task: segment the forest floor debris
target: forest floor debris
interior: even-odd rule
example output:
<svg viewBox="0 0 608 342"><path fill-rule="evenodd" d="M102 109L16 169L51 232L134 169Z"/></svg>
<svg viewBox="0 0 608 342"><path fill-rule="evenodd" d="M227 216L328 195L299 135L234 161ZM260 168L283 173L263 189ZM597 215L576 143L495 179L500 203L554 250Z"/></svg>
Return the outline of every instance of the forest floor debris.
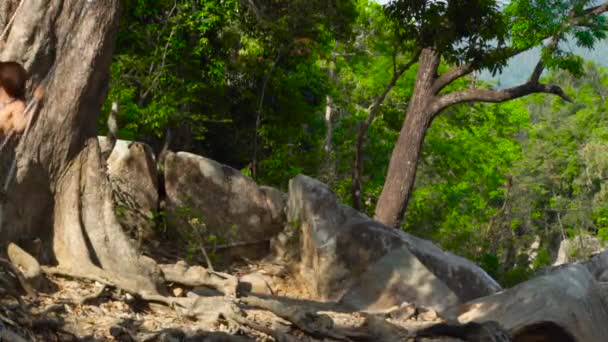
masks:
<svg viewBox="0 0 608 342"><path fill-rule="evenodd" d="M268 276L273 295L253 295L237 298L220 294L211 290L205 293L214 297L199 296L205 291L180 284L171 284L171 293L184 299L197 298L207 301L203 308L208 316L186 315L168 306L145 301L106 284L58 275L47 275L52 291L37 293L33 296L22 297L19 302L14 296L0 296L0 320L9 331L23 337L24 341L290 341L376 341L407 340L409 332L441 321L434 313L406 304L387 312L377 313L349 312L332 303L322 303L306 299L309 294L278 264L250 264L231 271L237 276L255 271Z"/></svg>

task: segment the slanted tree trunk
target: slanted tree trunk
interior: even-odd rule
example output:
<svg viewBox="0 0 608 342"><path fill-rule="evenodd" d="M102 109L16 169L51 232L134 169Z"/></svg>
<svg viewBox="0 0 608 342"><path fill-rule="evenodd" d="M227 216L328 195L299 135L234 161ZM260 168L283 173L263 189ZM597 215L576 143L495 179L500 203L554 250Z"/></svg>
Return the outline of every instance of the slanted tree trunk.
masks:
<svg viewBox="0 0 608 342"><path fill-rule="evenodd" d="M88 1L54 0L24 0L21 11L11 28L5 47L0 53L0 60L13 60L21 62L30 73L33 85L46 78L48 83L42 109L38 113L28 136L21 140L16 150L18 166L4 206L0 236L3 242L41 238L44 248L43 261L57 263L57 267L78 275L105 279L127 290L155 294L163 291L159 270L154 261L139 254L122 230L115 216L109 181L96 136L99 113L107 91L109 71L119 16L119 0Z"/></svg>
<svg viewBox="0 0 608 342"><path fill-rule="evenodd" d="M326 128L326 132L323 144L323 149L325 153L325 158L321 168L324 180L329 184L332 184L336 177L336 163L333 148L333 122L335 115L335 106L334 101L331 95L326 95L326 103L324 119ZM335 82L336 55L335 50L331 52L333 56L329 64L328 71L328 75L330 82Z"/></svg>
<svg viewBox="0 0 608 342"><path fill-rule="evenodd" d="M542 59L538 62L528 81L522 84L509 88L497 90L476 88L469 88L443 93L444 89L455 81L475 71L480 66L470 63L457 66L438 76L438 69L441 58L440 53L432 48L423 48L419 58L419 67L408 111L397 142L392 153L388 171L382 193L377 204L375 215L376 219L390 227L400 228L414 184L418 160L426 132L434 118L447 108L458 104L476 102L487 102L496 103L508 101L536 93L544 93L556 95L567 101L572 101L559 86L540 83L540 77L544 69L544 64ZM608 3L584 13L593 14L608 11ZM561 34L557 34L546 47L550 50L555 49ZM505 52L514 55L519 53L517 49L510 49Z"/></svg>
<svg viewBox="0 0 608 342"><path fill-rule="evenodd" d="M608 11L608 1L580 10L571 10L566 20L562 22L562 26L546 37L543 54L527 81L519 85L499 90L476 88L473 82L469 88L443 92L453 82L479 70L484 66L480 59L454 66L442 74L437 73L442 52L431 46L423 47L419 60L419 68L412 97L400 135L392 154L384 186L376 208L375 216L381 222L396 228L400 227L414 184L418 159L426 131L434 118L447 108L463 103L480 102L500 103L537 93L544 93L558 96L567 101L573 101L559 86L541 83L540 77L545 68L544 57L555 52L568 30L575 26L582 27L590 20L594 20ZM506 60L525 51L516 46L506 46L488 52L487 59Z"/></svg>
<svg viewBox="0 0 608 342"><path fill-rule="evenodd" d="M393 57L393 75L381 94L376 98L372 104L367 110L368 114L366 118L360 125L358 130L356 142L351 191L352 197L352 205L354 209L362 210L362 192L364 165L364 147L366 139L367 131L379 112L381 106L390 92L395 86L404 73L418 61L419 55L417 51L410 60L406 64L401 67L397 67L397 51L395 51Z"/></svg>
<svg viewBox="0 0 608 342"><path fill-rule="evenodd" d="M428 111L428 105L434 96L431 91L440 59L439 55L431 49L425 49L420 56L416 82L413 94L409 104L408 111L390 160L388 171L383 190L376 207L376 218L387 225L393 227L400 226L415 179L418 160L426 132L433 118L433 113Z"/></svg>

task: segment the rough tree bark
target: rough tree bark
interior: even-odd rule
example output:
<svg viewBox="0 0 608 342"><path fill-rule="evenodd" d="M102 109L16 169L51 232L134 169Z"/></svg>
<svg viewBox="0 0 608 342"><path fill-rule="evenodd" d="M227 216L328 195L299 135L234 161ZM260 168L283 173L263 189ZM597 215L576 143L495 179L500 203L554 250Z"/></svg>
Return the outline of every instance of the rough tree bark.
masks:
<svg viewBox="0 0 608 342"><path fill-rule="evenodd" d="M377 205L376 216L382 222L394 227L398 226L405 211L409 194L413 186L416 173L416 166L426 131L432 120L432 115L427 108L429 102L432 98L431 90L440 60L439 54L432 49L424 49L420 56L415 86L404 123L392 154L387 175L382 193Z"/></svg>
<svg viewBox="0 0 608 342"><path fill-rule="evenodd" d="M14 0L3 0L0 4L0 33L4 30L17 6L17 2Z"/></svg>
<svg viewBox="0 0 608 342"><path fill-rule="evenodd" d="M21 62L31 74L32 85L46 78L48 82L44 104L26 139L21 141L16 150L18 165L16 176L7 195L0 235L3 241L18 241L27 246L28 239L41 238L44 248L43 261L56 263L58 269L64 269L73 274L106 279L120 287L134 292L156 294L164 292L158 267L154 261L139 254L122 230L115 216L109 182L96 137L98 116L107 91L109 71L119 16L119 0L89 1L45 0L25 0L20 11L28 15L18 15L10 31L4 48L0 53L0 60L13 60Z"/></svg>
<svg viewBox="0 0 608 342"><path fill-rule="evenodd" d="M418 60L419 56L419 52L415 53L411 60L401 67L397 67L397 51L394 52L393 59L393 75L381 94L376 98L372 104L367 110L368 114L366 118L360 125L358 130L355 151L355 155L353 171L351 192L352 198L352 204L354 209L361 210L362 206L362 180L364 169L364 148L367 132L369 127L376 117L379 111L381 106L390 92L395 86L397 82L407 70L409 70Z"/></svg>
<svg viewBox="0 0 608 342"><path fill-rule="evenodd" d="M414 184L418 160L426 131L434 118L447 108L461 103L480 102L504 102L536 93L543 93L556 95L567 101L572 101L559 86L540 83L540 77L545 67L542 59L538 62L528 81L515 87L498 90L471 88L444 93L441 91L455 81L478 70L480 66L473 63L458 65L439 76L438 68L441 57L441 52L428 47L423 49L419 59L419 68L409 108L397 142L392 153L388 171L383 189L376 207L375 218L386 225L397 228L401 225ZM573 10L568 21L562 23L563 27L553 35L546 47L550 50L554 50L566 29L575 26L585 25L585 20L592 16L601 15L608 10L608 1L597 6L591 7L578 14ZM514 56L524 51L510 47L495 51L498 56Z"/></svg>

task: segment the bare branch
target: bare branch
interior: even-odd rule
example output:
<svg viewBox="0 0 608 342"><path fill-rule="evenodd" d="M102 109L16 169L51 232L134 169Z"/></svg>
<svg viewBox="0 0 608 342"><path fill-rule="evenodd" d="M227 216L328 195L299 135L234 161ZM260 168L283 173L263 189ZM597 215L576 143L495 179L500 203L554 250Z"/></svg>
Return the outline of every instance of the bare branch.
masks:
<svg viewBox="0 0 608 342"><path fill-rule="evenodd" d="M448 107L458 104L473 102L490 102L495 103L504 102L526 96L535 93L544 93L556 95L568 102L573 102L571 98L564 92L562 88L556 85L548 85L529 81L525 83L511 88L497 90L485 89L468 89L447 94L439 97L431 103L430 112L437 114Z"/></svg>
<svg viewBox="0 0 608 342"><path fill-rule="evenodd" d="M433 87L432 93L437 94L445 87L450 84L457 79L474 71L475 69L472 63L466 63L468 64L463 64L455 67L449 70L438 77L435 81Z"/></svg>
<svg viewBox="0 0 608 342"><path fill-rule="evenodd" d="M247 0L249 6L248 6L254 14L257 20L262 21L264 21L265 20L264 15L263 15L261 10L260 9L253 0Z"/></svg>
<svg viewBox="0 0 608 342"><path fill-rule="evenodd" d="M433 84L432 93L436 95L447 86L456 80L475 71L481 70L481 65L477 62L470 62L452 68L438 77ZM491 56L503 56L502 58L508 59L528 50L529 49L519 48L517 49L510 46L498 48L491 52Z"/></svg>
<svg viewBox="0 0 608 342"><path fill-rule="evenodd" d="M544 70L544 63L541 58L537 64L534 69L529 80L530 83L538 83L541 75Z"/></svg>
<svg viewBox="0 0 608 342"><path fill-rule="evenodd" d="M393 89L397 82L405 72L418 62L422 50L418 50L406 64L399 68L397 67L396 54L396 48L393 57L393 76L380 95L376 99L372 105L367 110L368 115L359 127L356 144L355 158L353 170L353 182L352 186L353 202L353 207L356 209L360 209L361 205L361 186L363 170L363 148L367 131L377 114L381 105L384 101L389 92Z"/></svg>
<svg viewBox="0 0 608 342"><path fill-rule="evenodd" d="M437 94L447 86L456 80L480 68L480 67L473 62L454 67L438 77L435 82L433 88L433 94ZM600 5L586 9L583 15L577 17L574 13L571 15L572 19L566 23L564 25L553 37L549 47L553 45L552 49L556 49L560 37L567 28L578 25L583 26L588 25L581 21L590 16L600 15L608 11L608 1ZM498 56L502 55L507 59L515 56L527 50L522 48L518 49L509 46L499 49L497 49L492 53ZM544 69L544 64L540 62L538 63L532 75L532 77L540 78L540 75Z"/></svg>
<svg viewBox="0 0 608 342"><path fill-rule="evenodd" d="M586 14L595 15L599 15L605 13L603 12L608 12L608 2L606 2L604 3L588 9L587 8L585 12Z"/></svg>
<svg viewBox="0 0 608 342"><path fill-rule="evenodd" d="M569 102L573 101L558 85L547 85L539 82L540 78L545 66L542 56L534 69L529 79L526 83L510 88L498 90L484 89L468 89L441 96L431 104L431 112L435 114L450 106L461 103L474 102L503 102L525 96L534 93L546 93L556 95ZM558 47L562 31L553 36L547 47L551 53ZM450 73L455 77L457 72Z"/></svg>
<svg viewBox="0 0 608 342"><path fill-rule="evenodd" d="M372 120L380 106L383 102L388 94L392 89L396 83L406 71L410 69L415 63L417 63L420 56L421 51L417 51L407 63L400 68L397 68L396 57L393 60L393 76L383 91L376 99L372 105L367 109L368 113L368 119Z"/></svg>
<svg viewBox="0 0 608 342"><path fill-rule="evenodd" d="M24 2L24 0L21 0L17 8L4 28L1 34L0 35L0 42L3 42L5 37L8 33L12 25ZM2 0L4 1L6 0Z"/></svg>
<svg viewBox="0 0 608 342"><path fill-rule="evenodd" d="M164 73L164 69L166 65L166 59L168 51L170 46L171 40L175 32L176 27L174 27L171 32L168 38L163 51L162 59L160 67L158 68L158 72L148 88L144 91L140 98L139 103L141 107L152 90L154 90L159 79Z"/></svg>

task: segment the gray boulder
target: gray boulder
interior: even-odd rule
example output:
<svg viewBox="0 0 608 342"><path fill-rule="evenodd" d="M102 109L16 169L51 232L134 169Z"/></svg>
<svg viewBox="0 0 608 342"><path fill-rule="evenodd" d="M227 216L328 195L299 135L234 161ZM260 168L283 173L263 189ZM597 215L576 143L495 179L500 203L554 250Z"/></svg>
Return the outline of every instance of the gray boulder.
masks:
<svg viewBox="0 0 608 342"><path fill-rule="evenodd" d="M608 319L608 314L605 289L594 278L587 268L579 264L567 266L549 274L534 278L517 286L494 295L472 301L444 312L444 316L465 323L471 322L496 321L510 332L515 341L578 341L593 342L605 341L608 334L608 327L605 323Z"/></svg>
<svg viewBox="0 0 608 342"><path fill-rule="evenodd" d="M588 269L588 270L594 277L597 281L602 282L608 282L608 250L607 250L591 257L587 260L579 263L584 266Z"/></svg>
<svg viewBox="0 0 608 342"><path fill-rule="evenodd" d="M375 308L387 308L404 302L421 303L429 307L441 310L450 305L489 295L502 288L485 272L470 261L442 250L430 242L420 239L398 230L389 228L338 202L334 193L325 185L307 176L300 175L290 181L287 217L292 227L289 235L297 237L301 274L311 293L320 299L329 300L342 299L343 303L358 309ZM301 234L293 234L294 227Z"/></svg>
<svg viewBox="0 0 608 342"><path fill-rule="evenodd" d="M459 300L455 293L440 279L436 276L409 251L407 246L390 251L376 262L356 280L355 284L347 291L340 301L349 307L356 309L373 311L389 308L405 301L415 301L417 305L439 311L444 310L451 306L459 304Z"/></svg>
<svg viewBox="0 0 608 342"><path fill-rule="evenodd" d="M268 252L268 241L283 229L286 224L284 210L286 198L282 192L273 188L260 186L237 170L209 159L186 152L168 153L165 163L166 208L171 215L170 226L180 232L185 233L190 229L198 229L204 238L215 237L222 245L247 246L239 249L239 253L248 253L247 257L262 257ZM261 248L255 249L256 243Z"/></svg>

